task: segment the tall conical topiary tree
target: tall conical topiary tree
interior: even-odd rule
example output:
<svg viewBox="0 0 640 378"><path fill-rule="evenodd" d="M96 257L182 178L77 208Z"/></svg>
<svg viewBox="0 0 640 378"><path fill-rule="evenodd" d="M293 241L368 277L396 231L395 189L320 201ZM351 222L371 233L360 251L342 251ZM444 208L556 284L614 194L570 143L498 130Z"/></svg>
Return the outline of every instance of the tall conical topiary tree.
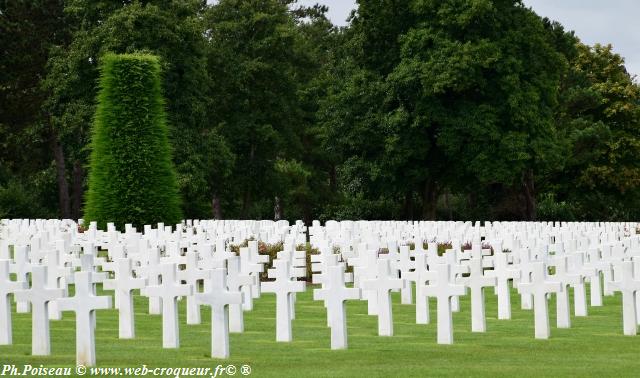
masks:
<svg viewBox="0 0 640 378"><path fill-rule="evenodd" d="M159 222L174 224L181 220L180 200L175 172L172 164L164 104L161 89L159 60L155 55L129 54L121 55L109 54L102 58L100 85L97 108L92 133L89 180L89 186L84 214L85 221L97 221L100 228L105 228L107 222L114 222L120 230L128 222L138 227Z"/></svg>

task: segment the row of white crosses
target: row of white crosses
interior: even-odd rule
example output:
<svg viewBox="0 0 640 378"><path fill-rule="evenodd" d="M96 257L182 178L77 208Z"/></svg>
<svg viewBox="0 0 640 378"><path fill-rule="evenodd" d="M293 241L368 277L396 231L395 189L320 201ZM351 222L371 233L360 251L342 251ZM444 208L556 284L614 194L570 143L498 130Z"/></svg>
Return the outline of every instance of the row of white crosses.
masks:
<svg viewBox="0 0 640 378"><path fill-rule="evenodd" d="M602 306L602 295L611 295L617 290L623 293L624 334L637 333L640 289L640 239L634 235L636 224L609 224L490 223L481 226L467 222L329 222L325 227L315 224L309 229L312 242L322 253L311 258L315 265L313 281L322 286L314 292L315 299L323 301L327 311L327 324L331 329L331 348L347 348L346 312L344 305L345 300L368 300L368 314L378 316L378 333L382 336L393 336L392 291L400 291L402 304L413 304L412 289L415 285L416 324L429 324L429 298L437 298L437 343L453 343L452 312L460 311L458 298L470 292L472 332L486 332L484 287L494 287L498 302L498 319L511 319L510 281L519 292L523 309L534 309L535 337L550 337L547 295L557 294L557 327L570 328L569 288L573 288L575 316L587 316L586 283L591 285L591 306ZM135 289L149 296L149 313L163 315L163 347L179 348L178 298L185 297L187 302L187 324L200 324L200 305L212 306L212 356L223 358L229 355L228 332L244 331L243 311L250 310L262 291L276 294L276 341L292 341L292 321L295 317L295 293L305 291L305 284L298 279L306 274L306 257L292 246L300 243L305 228L298 223L290 227L284 222L202 221L185 222L175 231L161 224L157 228L145 227L144 235L129 226L123 234L111 226L104 233L93 225L83 234L67 222L12 222L8 225L11 232L0 228L0 257L7 261L0 265L0 342L11 343L11 319L9 295L14 292L19 312L32 311L34 334L47 335L33 340L33 354L49 354L48 321L60 318L60 311L73 310L88 317L77 316L78 360L88 365L95 362L95 346L92 332L86 332L88 325L95 328L95 310L108 305L103 299L95 299L95 284L103 282L105 289L115 290L115 305L119 313L119 337L135 338L133 303ZM284 241L285 245L268 274L273 281L260 283L258 277L269 257L257 254L257 242L250 242L237 257L226 249L227 242L256 237L269 241ZM451 247L442 257L437 254L437 242L453 240ZM75 282L77 300L66 300L67 285ZM463 251L456 240L473 240L470 250ZM109 251L109 260L97 257L98 247ZM493 246L493 252L481 245L482 237ZM354 275L345 273L347 263L354 267ZM9 280L9 273L16 273L17 280ZM427 249L422 248L424 239L430 241ZM554 267L555 274L549 275L548 267ZM113 272L109 280L104 272Z"/></svg>
<svg viewBox="0 0 640 378"><path fill-rule="evenodd" d="M612 295L614 289L623 292L624 322L624 334L636 334L640 304L640 272L638 238L635 234L635 226L624 225L624 230L611 228L611 232L592 239L587 238L568 240L552 243L536 245L536 254L521 246L519 240L511 238L508 247L518 246L516 253L504 253L498 240L494 256L485 256L476 243L469 257L462 260L455 257L459 248L451 250L444 256L455 256L448 261L424 254L420 246L413 252L414 258L411 262L395 257L395 249L389 248L389 253L384 255L378 254L380 238L372 240L373 249L356 246L340 256L354 265L355 285L363 290L362 297L368 301L368 314L379 316L379 335L391 335L393 327L386 300L390 290L398 289L397 276L388 270L388 260L398 268L404 281L400 284L403 289L409 283L416 283L416 323L428 323L428 297L432 296L438 298L438 343L452 343L451 312L456 311L455 300L469 288L471 293L472 332L486 332L483 287L494 287L498 298L498 319L511 319L510 282L520 291L523 309L534 309L535 338L548 338L550 334L548 307L548 295L556 294L557 328L570 328L569 288L574 289L574 307L576 316L587 316L587 307L585 281L591 283L591 305L602 306L601 278L604 282L605 294ZM316 243L330 244L317 224L312 227ZM410 299L402 295L402 303L410 303ZM340 247L345 246L342 240L332 245ZM556 274L550 275L547 268L553 268ZM467 273L469 277L460 277L460 273ZM571 251L562 250L570 244ZM578 251L577 245L587 250ZM401 247L399 257L405 251ZM632 259L634 264L625 260Z"/></svg>
<svg viewBox="0 0 640 378"><path fill-rule="evenodd" d="M142 239L130 226L122 236L111 227L102 241L98 240L99 232L88 232L84 241L76 234L78 248L54 250L42 254L45 258L36 258L29 245L12 245L13 253L9 253L9 243L3 238L0 253L7 259L0 262L0 343L12 344L10 295L14 293L20 312L33 312L32 351L34 355L50 355L49 320L61 318L61 311L75 311L77 327L77 362L89 366L95 364L95 310L110 307L111 296L95 297L95 284L103 281L105 290L114 290L116 308L119 313L119 338L135 338L135 323L133 307L134 290L139 290L150 298L150 313L163 314L163 347L174 348L179 346L177 299L185 296L189 303L189 323L200 324L200 305L212 306L212 357L225 358L229 355L228 334L231 323L231 332L242 332L244 328L242 317L243 305L250 309L252 301L260 295L258 278L268 257L257 254L257 242L249 242L249 248L244 248L240 258L224 250L224 240L217 246L218 252L200 255L193 248L183 255L181 251L183 244L167 238L164 248L167 252L161 257L159 242L152 248L150 240ZM96 243L108 246L111 261L96 256ZM75 281L76 295L66 299L67 284ZM236 315L230 323L228 312L231 305ZM204 282L204 292L197 292L199 282ZM9 273L16 273L18 281L11 280ZM22 242L28 243L31 238L22 238ZM108 272L112 272L112 279L107 279ZM185 270L178 270L178 266L184 266ZM83 270L74 273L75 267Z"/></svg>

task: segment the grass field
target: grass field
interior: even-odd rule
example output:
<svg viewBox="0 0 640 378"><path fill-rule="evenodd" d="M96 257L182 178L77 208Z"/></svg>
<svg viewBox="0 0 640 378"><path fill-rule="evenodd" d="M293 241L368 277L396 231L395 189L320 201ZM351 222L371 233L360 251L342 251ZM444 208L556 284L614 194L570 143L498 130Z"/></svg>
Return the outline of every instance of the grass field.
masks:
<svg viewBox="0 0 640 378"><path fill-rule="evenodd" d="M589 317L572 318L572 329L555 329L555 303L550 301L552 336L549 340L534 340L532 311L521 310L519 297L513 293L513 320L496 320L496 298L491 290L487 290L487 333L470 333L469 299L461 299L461 311L454 314L454 345L436 345L435 302L431 301L431 325L415 325L415 306L399 304L399 295L395 292L393 310L395 337L377 337L377 318L366 314L366 301L351 301L347 307L349 350L330 351L330 336L322 303L313 301L310 289L298 295L295 320L293 326L294 341L290 343L275 343L275 296L266 293L256 302L254 310L245 314L245 333L230 335L231 358L227 360L210 359L210 312L203 306L203 324L187 326L185 322L185 301L180 302L180 348L176 350L161 349L161 317L146 314L147 304L145 297L136 297L136 324L137 338L133 340L118 340L117 314L115 310L99 311L96 334L98 367L136 367L145 364L151 367L214 367L220 364L251 365L251 377L319 377L496 376L592 376L607 377L640 376L640 337L622 336L620 295L605 298L605 307L589 307ZM63 320L51 322L52 357L30 357L31 314L14 314L14 346L0 346L0 364L59 366L75 366L74 313L64 313Z"/></svg>

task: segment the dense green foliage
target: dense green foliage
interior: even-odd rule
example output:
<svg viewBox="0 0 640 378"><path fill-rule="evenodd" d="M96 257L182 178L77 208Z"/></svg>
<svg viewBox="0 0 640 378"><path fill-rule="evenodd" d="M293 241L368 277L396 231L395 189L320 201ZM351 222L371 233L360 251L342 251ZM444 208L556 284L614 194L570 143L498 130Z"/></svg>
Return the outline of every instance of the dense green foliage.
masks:
<svg viewBox="0 0 640 378"><path fill-rule="evenodd" d="M100 228L105 228L107 222L113 222L121 231L126 223L130 223L139 228L145 225L158 223L175 224L181 220L179 193L171 158L163 99L161 93L159 60L156 56L137 54L109 55L102 58L100 90L91 140L91 153L87 202L84 214L86 222L97 221Z"/></svg>
<svg viewBox="0 0 640 378"><path fill-rule="evenodd" d="M587 46L557 23L539 17L519 0L360 0L347 28L334 27L327 19L325 6L302 7L293 0L221 0L209 5L205 0L136 0L117 2L105 0L15 1L0 1L0 183L0 215L10 217L82 217L91 124L96 108L100 64L106 53L149 53L159 56L169 131L184 215L189 218L344 219L373 219L628 220L640 217L640 87L611 46Z"/></svg>

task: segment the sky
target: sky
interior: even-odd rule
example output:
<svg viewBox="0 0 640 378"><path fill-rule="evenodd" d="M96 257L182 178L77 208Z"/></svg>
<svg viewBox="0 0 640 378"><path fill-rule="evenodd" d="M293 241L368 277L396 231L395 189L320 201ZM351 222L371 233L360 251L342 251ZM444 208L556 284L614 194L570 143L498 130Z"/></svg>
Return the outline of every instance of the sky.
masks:
<svg viewBox="0 0 640 378"><path fill-rule="evenodd" d="M573 30L583 43L591 45L597 43L613 45L614 51L624 57L626 61L626 67L631 74L640 76L640 0L523 0L526 5L533 8L538 15L560 22L568 30ZM299 4L310 5L317 3L329 6L329 17L333 23L342 26L347 24L346 20L351 10L356 7L355 0L299 0Z"/></svg>

